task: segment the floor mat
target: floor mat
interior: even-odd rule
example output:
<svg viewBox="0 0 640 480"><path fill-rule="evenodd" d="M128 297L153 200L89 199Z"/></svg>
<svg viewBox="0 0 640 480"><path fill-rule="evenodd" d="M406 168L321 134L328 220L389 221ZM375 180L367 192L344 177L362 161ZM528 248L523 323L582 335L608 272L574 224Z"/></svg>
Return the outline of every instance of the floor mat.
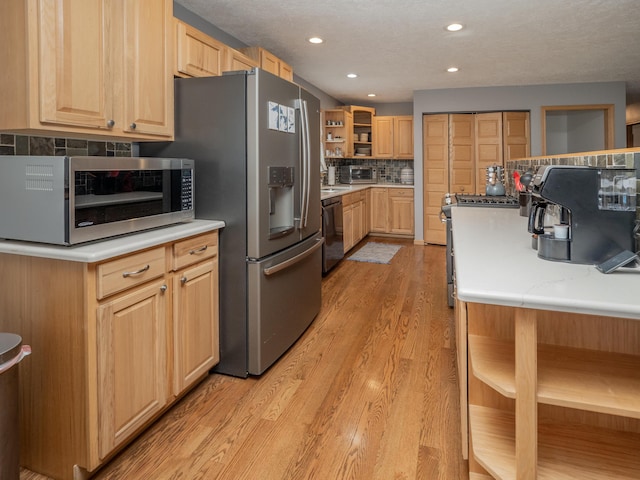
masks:
<svg viewBox="0 0 640 480"><path fill-rule="evenodd" d="M347 258L350 260L373 263L388 264L390 263L393 257L399 250L402 246L401 245L373 242L369 242L353 254Z"/></svg>

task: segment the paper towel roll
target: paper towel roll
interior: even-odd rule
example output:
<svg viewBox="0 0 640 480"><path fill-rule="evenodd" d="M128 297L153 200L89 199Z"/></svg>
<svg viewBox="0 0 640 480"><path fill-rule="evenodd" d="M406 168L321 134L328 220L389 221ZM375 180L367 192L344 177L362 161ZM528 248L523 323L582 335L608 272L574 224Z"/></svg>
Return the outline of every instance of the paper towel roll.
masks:
<svg viewBox="0 0 640 480"><path fill-rule="evenodd" d="M328 185L335 185L335 172L336 174L335 166L329 166L328 168L328 172L327 179Z"/></svg>

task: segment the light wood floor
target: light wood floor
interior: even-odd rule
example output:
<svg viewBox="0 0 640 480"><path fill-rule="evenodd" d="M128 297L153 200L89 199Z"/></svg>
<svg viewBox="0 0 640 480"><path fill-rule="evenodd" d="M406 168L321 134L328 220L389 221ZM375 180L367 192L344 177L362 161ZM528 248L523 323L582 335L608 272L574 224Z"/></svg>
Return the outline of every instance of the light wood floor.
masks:
<svg viewBox="0 0 640 480"><path fill-rule="evenodd" d="M453 319L453 312L446 304L445 247L416 245L400 239L367 239L404 245L388 265L344 261L323 280L323 304L320 314L300 340L275 365L259 378L241 379L215 374L210 376L93 477L97 480L113 479L292 480L312 479L395 480L468 479L468 467L461 455ZM22 471L21 480L43 480L47 477Z"/></svg>

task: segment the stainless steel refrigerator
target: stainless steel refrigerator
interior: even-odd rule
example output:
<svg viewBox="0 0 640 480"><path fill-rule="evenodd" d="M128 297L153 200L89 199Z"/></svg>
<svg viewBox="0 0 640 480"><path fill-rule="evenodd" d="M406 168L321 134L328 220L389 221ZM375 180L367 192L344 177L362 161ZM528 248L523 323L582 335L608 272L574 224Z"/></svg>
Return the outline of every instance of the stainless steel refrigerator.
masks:
<svg viewBox="0 0 640 480"><path fill-rule="evenodd" d="M218 77L175 79L175 142L140 144L140 153L144 156L180 157L195 160L195 218L224 220L226 224L219 237L221 360L215 371L241 377L261 374L270 366L297 340L318 314L321 300L322 245L319 166L320 144L320 105L318 99L296 85L259 69L248 72L235 72Z"/></svg>

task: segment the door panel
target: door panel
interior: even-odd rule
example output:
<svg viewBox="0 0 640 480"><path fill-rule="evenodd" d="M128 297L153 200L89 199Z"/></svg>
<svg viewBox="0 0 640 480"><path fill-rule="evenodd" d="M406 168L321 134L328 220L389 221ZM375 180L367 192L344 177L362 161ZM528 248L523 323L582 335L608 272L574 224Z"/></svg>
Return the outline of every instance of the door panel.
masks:
<svg viewBox="0 0 640 480"><path fill-rule="evenodd" d="M423 119L424 175L423 181L424 187L423 204L424 226L424 240L428 243L442 244L446 242L444 225L440 221L440 211L442 199L449 188L448 115L444 114L424 115Z"/></svg>
<svg viewBox="0 0 640 480"><path fill-rule="evenodd" d="M248 262L248 352L249 374L260 375L292 345L311 323L320 310L321 297L322 237L318 235L292 248L258 262ZM297 258L301 259L281 270L273 272L271 270L288 261L293 261Z"/></svg>
<svg viewBox="0 0 640 480"><path fill-rule="evenodd" d="M486 184L486 168L492 165L497 165L504 166L502 148L503 148L502 135L502 112L491 112L487 113L474 114L476 124L475 147L475 164L477 169L476 182L476 193L481 194L485 194Z"/></svg>
<svg viewBox="0 0 640 480"><path fill-rule="evenodd" d="M503 119L504 159L505 163L510 160L515 159L522 158L530 156L530 133L529 112L503 112Z"/></svg>
<svg viewBox="0 0 640 480"><path fill-rule="evenodd" d="M92 2L67 0L54 2L48 1L40 1L38 14L40 19L39 43L40 61L40 120L44 123L51 123L106 128L108 120L113 117L111 98L105 87L111 84L107 53L109 39L106 38L107 15L106 0ZM83 39L78 42L75 37Z"/></svg>
<svg viewBox="0 0 640 480"><path fill-rule="evenodd" d="M301 176L299 160L300 145L299 124L300 111L295 109L299 93L299 87L261 70L256 70L255 73L247 75L247 195L248 202L247 213L247 245L248 257L255 259L262 258L288 247L299 241L299 233L296 229L296 218L300 217L301 196L300 187ZM270 124L270 109L283 106L283 114L292 108L295 116L294 127L291 131L280 131L277 124ZM269 188L270 167L292 168L296 185ZM293 227L285 234L278 237L270 237L276 228L284 228ZM320 213L320 206L318 202L318 216ZM318 220L318 231L321 226Z"/></svg>
<svg viewBox="0 0 640 480"><path fill-rule="evenodd" d="M449 139L450 155L449 159L450 177L450 182L449 189L453 192L475 193L475 177L474 156L475 128L473 115L469 114L454 114L449 116Z"/></svg>

